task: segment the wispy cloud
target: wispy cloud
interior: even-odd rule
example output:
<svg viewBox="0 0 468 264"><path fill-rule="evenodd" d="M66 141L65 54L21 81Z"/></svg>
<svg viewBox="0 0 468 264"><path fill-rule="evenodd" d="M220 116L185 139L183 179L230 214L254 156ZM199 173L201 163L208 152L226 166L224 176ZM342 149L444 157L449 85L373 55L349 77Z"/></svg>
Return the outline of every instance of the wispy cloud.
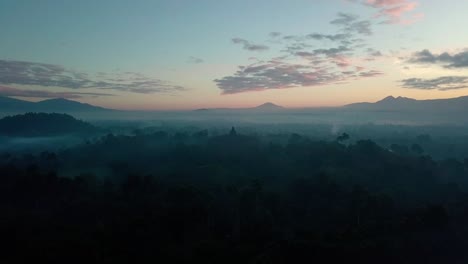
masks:
<svg viewBox="0 0 468 264"><path fill-rule="evenodd" d="M372 57L379 57L383 56L382 52L381 52L377 50L372 48L368 48L367 51L368 55Z"/></svg>
<svg viewBox="0 0 468 264"><path fill-rule="evenodd" d="M380 71L376 70L371 70L367 71L363 71L358 73L358 76L361 77L375 77L383 75L384 73Z"/></svg>
<svg viewBox="0 0 468 264"><path fill-rule="evenodd" d="M381 23L392 24L411 24L416 22L422 19L424 15L423 13L414 13L419 4L415 1L411 0L348 0L348 1L362 4L373 8L378 10L374 17L377 18L382 18L385 20Z"/></svg>
<svg viewBox="0 0 468 264"><path fill-rule="evenodd" d="M232 41L234 44L238 44L242 45L243 49L250 51L264 51L269 49L269 47L265 45L255 44L251 43L251 42L241 38L233 38Z"/></svg>
<svg viewBox="0 0 468 264"><path fill-rule="evenodd" d="M281 32L270 32L269 35L271 38L276 38L282 35Z"/></svg>
<svg viewBox="0 0 468 264"><path fill-rule="evenodd" d="M239 70L232 76L228 76L221 79L216 79L215 81L224 94L232 94L253 91L262 91L272 89L281 89L297 87L302 87L326 85L343 82L348 80L355 79L378 76L384 74L375 70L368 71L352 70L343 72L330 70L325 67L315 66L300 64L295 64L278 61L270 61L270 62L239 67Z"/></svg>
<svg viewBox="0 0 468 264"><path fill-rule="evenodd" d="M270 89L279 89L303 86L313 86L326 84L340 80L338 75L328 72L323 69L314 69L310 66L295 64L290 64L282 62L275 62L274 61L264 64L255 64L244 67L242 65L234 75L215 80L219 88L222 89L224 94L231 94L250 91L258 91Z"/></svg>
<svg viewBox="0 0 468 264"><path fill-rule="evenodd" d="M373 34L371 21L363 19L353 14L340 13L330 22L338 31L326 34L317 32L303 35L285 35L280 32L273 32L269 34L270 40L273 39L275 44L285 45L280 51L282 55L264 60L259 60L252 64L240 67L234 74L214 80L223 94L232 94L253 91L260 91L274 89L283 89L297 87L311 87L323 85L337 84L363 78L376 77L384 73L360 64L366 62L368 57L377 57L382 55L380 52L367 46L364 39ZM233 39L235 43L242 44L246 50L251 43L243 39ZM317 44L323 46L323 42L327 42L325 47L317 48Z"/></svg>
<svg viewBox="0 0 468 264"><path fill-rule="evenodd" d="M429 79L413 78L402 80L401 79L402 87L407 88L413 89L432 90L440 90L442 91L458 89L468 88L468 77L464 76L444 76L439 78Z"/></svg>
<svg viewBox="0 0 468 264"><path fill-rule="evenodd" d="M341 41L345 40L349 38L349 34L335 34L331 35L327 34L312 33L305 36L308 38L318 40L322 40L337 41Z"/></svg>
<svg viewBox="0 0 468 264"><path fill-rule="evenodd" d="M187 60L188 63L195 64L200 64L204 62L204 60L200 58L192 56L190 56Z"/></svg>
<svg viewBox="0 0 468 264"><path fill-rule="evenodd" d="M0 95L3 96L31 97L36 98L61 98L74 99L81 98L84 96L98 97L105 96L113 96L112 94L100 93L92 93L70 92L56 92L43 90L21 89L14 88L0 85Z"/></svg>
<svg viewBox="0 0 468 264"><path fill-rule="evenodd" d="M405 60L409 63L420 64L436 64L441 65L446 68L464 68L468 67L468 48L462 51L457 53L452 53L444 52L439 54L430 52L428 49L413 53L410 57Z"/></svg>
<svg viewBox="0 0 468 264"><path fill-rule="evenodd" d="M45 87L57 87L71 89L87 89L92 88L97 89L110 90L149 94L150 93L163 93L184 90L183 87L171 84L162 80L151 78L139 73L128 72L124 73L101 73L93 75L69 69L59 65L20 61L0 60L0 84L9 85L25 85Z"/></svg>
<svg viewBox="0 0 468 264"><path fill-rule="evenodd" d="M371 22L367 20L359 20L359 16L357 16L352 14L344 13L339 13L337 18L336 19L331 21L330 23L336 25L342 26L342 31L344 32L353 33L357 33L365 35L372 35L371 24Z"/></svg>

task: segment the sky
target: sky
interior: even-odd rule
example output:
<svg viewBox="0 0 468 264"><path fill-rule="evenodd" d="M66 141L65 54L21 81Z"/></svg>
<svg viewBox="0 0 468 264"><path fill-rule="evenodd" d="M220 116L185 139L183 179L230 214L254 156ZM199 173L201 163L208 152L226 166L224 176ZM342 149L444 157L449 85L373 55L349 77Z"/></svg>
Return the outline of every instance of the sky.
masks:
<svg viewBox="0 0 468 264"><path fill-rule="evenodd" d="M0 95L35 101L51 98L66 98L114 109L165 110L228 107L250 107L269 102L292 108L338 106L356 102L377 101L389 95L425 99L448 98L468 95L468 37L466 33L468 1L452 0L244 0L229 1L225 0L100 0L0 0Z"/></svg>

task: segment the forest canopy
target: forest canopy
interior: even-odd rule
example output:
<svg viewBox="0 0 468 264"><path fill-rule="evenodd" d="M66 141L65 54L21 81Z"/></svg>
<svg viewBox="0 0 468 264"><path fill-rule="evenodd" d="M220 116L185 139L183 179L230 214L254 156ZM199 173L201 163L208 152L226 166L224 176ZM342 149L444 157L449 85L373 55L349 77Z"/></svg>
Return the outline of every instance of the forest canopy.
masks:
<svg viewBox="0 0 468 264"><path fill-rule="evenodd" d="M271 140L264 136L245 135L232 128L223 134L212 135L204 129L193 133L157 131L146 133L141 131L132 135L108 135L56 152L29 154L4 153L0 162L0 210L6 213L2 219L1 231L8 247L3 259L7 261L38 259L55 262L75 256L69 263L82 263L91 259L97 263L165 261L175 263L199 261L207 263L289 263L304 260L338 263L350 258L359 259L364 263L413 263L422 259L427 263L437 263L441 260L458 260L466 257L460 247L467 245L468 234L463 227L468 218L468 163L453 159L435 161L415 147L404 153L380 146L371 140L348 142L352 135L343 134L331 141L315 140L299 134L284 135Z"/></svg>
<svg viewBox="0 0 468 264"><path fill-rule="evenodd" d="M15 136L15 137L22 136L30 137L35 136L48 136L70 134L88 134L97 132L97 128L90 124L80 120L78 120L68 114L48 113L31 113L33 112L20 115L8 116L0 119L0 135Z"/></svg>

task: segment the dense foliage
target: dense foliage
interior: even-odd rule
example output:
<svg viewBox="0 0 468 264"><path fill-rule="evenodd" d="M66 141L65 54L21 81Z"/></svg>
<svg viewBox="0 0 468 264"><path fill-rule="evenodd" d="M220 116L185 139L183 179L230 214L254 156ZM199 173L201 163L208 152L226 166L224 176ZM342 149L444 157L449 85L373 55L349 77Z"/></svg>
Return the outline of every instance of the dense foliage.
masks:
<svg viewBox="0 0 468 264"><path fill-rule="evenodd" d="M159 132L129 136L109 135L58 153L45 152L39 155L3 154L0 164L0 225L5 254L0 255L4 263L44 260L48 263L158 263L258 263L341 263L353 261L360 263L465 263L468 259L466 248L468 244L468 164L454 159L435 161L415 147L401 154L396 147L386 150L368 139L346 144L350 136L343 134L334 141L318 141L296 134L272 138L241 135L233 129L225 135L211 136L207 130L191 134Z"/></svg>
<svg viewBox="0 0 468 264"><path fill-rule="evenodd" d="M27 113L22 115L8 116L0 119L0 135L13 136L48 136L68 134L96 133L97 128L83 121L78 120L71 116L66 114L50 113Z"/></svg>

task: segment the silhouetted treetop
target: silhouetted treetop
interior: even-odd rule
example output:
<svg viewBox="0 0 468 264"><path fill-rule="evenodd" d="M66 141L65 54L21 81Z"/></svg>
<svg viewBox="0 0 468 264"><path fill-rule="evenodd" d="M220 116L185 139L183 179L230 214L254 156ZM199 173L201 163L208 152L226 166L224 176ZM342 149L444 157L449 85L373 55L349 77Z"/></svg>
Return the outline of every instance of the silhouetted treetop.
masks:
<svg viewBox="0 0 468 264"><path fill-rule="evenodd" d="M92 125L83 121L78 120L71 116L66 114L50 113L27 113L22 115L8 116L0 120L0 134L11 136L44 136L68 134L92 133L98 131L98 129Z"/></svg>
<svg viewBox="0 0 468 264"><path fill-rule="evenodd" d="M237 133L234 127L232 127L229 134L231 136L236 136L237 134Z"/></svg>

